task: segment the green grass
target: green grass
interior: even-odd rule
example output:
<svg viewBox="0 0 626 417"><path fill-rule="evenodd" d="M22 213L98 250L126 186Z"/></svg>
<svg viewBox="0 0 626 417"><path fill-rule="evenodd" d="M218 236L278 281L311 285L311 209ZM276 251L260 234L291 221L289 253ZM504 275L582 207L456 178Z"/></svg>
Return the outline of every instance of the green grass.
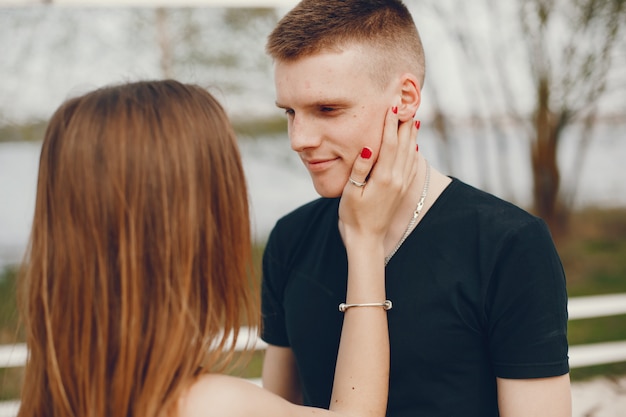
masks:
<svg viewBox="0 0 626 417"><path fill-rule="evenodd" d="M570 345L574 345L614 341L621 341L626 340L626 315L620 315L605 317L570 321L568 325L568 338ZM572 380L583 380L598 376L621 375L626 375L626 362L618 363L578 368L571 369L571 376Z"/></svg>
<svg viewBox="0 0 626 417"><path fill-rule="evenodd" d="M15 296L16 272L16 268L6 268L0 275L0 344L14 343L23 340L23 336L20 334L18 326L18 316Z"/></svg>
<svg viewBox="0 0 626 417"><path fill-rule="evenodd" d="M31 141L42 141L48 121L39 120L23 124L7 124L0 126L0 142Z"/></svg>
<svg viewBox="0 0 626 417"><path fill-rule="evenodd" d="M0 344L12 344L24 340L23 335L19 330L18 325L18 317L15 296L16 270L12 268L7 268L0 275ZM14 399L19 397L19 388L21 384L23 372L23 368L0 368L0 401Z"/></svg>
<svg viewBox="0 0 626 417"><path fill-rule="evenodd" d="M557 245L567 277L569 297L590 295L626 292L626 209L613 209L609 210L589 209L572 215L572 226L568 235L560 240ZM617 340L626 340L626 315L569 321L568 336L571 345L575 345ZM15 343L23 340L23 334L18 328L15 298L16 269L7 269L0 274L0 344ZM595 376L626 375L626 362L573 369L571 375L574 381L587 379ZM0 369L0 401L8 399L17 398L22 376L22 368ZM260 378L263 356L263 352L256 352L228 373L247 378ZM260 275L260 262L264 245L255 245L253 252L256 267L255 274Z"/></svg>
<svg viewBox="0 0 626 417"><path fill-rule="evenodd" d="M261 136L286 135L287 131L287 119L278 112L275 116L259 118L252 118L234 117L231 121L238 137L242 138L244 137L253 138ZM0 126L0 142L40 141L43 139L47 125L47 121L35 121L25 124L8 124ZM221 58L228 59L228 55Z"/></svg>
<svg viewBox="0 0 626 417"><path fill-rule="evenodd" d="M622 292L626 292L626 209L613 209L609 210L589 209L574 215L569 235L557 245L567 276L568 292L571 297L578 296Z"/></svg>
<svg viewBox="0 0 626 417"><path fill-rule="evenodd" d="M239 138L253 138L261 136L286 135L287 133L287 118L281 115L259 119L248 119L240 118L231 120L236 133Z"/></svg>
<svg viewBox="0 0 626 417"><path fill-rule="evenodd" d="M620 315L588 319L582 319L570 321L568 328L568 340L573 345L610 341L626 340L626 314Z"/></svg>
<svg viewBox="0 0 626 417"><path fill-rule="evenodd" d="M626 209L613 209L609 210L589 209L574 215L569 235L557 244L567 277L568 293L570 297L613 293L626 293ZM568 327L568 337L570 345L574 345L621 340L626 340L626 315L614 316L570 321ZM571 369L572 380L582 380L602 375L626 375L626 362Z"/></svg>

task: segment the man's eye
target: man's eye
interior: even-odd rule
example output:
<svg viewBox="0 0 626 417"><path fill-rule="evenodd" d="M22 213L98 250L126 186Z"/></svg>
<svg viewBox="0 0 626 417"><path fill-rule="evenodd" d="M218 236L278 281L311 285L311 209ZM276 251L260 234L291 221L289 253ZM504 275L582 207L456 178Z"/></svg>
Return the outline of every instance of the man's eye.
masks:
<svg viewBox="0 0 626 417"><path fill-rule="evenodd" d="M289 116L293 116L295 113L296 112L292 109L284 109L284 113Z"/></svg>
<svg viewBox="0 0 626 417"><path fill-rule="evenodd" d="M320 110L321 112L326 113L335 111L335 108L331 107L321 107Z"/></svg>

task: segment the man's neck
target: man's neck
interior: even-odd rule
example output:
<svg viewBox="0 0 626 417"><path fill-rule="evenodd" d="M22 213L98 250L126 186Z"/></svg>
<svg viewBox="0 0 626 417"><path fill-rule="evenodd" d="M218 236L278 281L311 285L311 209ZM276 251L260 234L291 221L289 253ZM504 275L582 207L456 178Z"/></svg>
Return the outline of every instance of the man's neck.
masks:
<svg viewBox="0 0 626 417"><path fill-rule="evenodd" d="M420 154L419 161L418 170L414 179L410 185L410 189L400 203L384 243L386 254L392 253L407 231L410 233L414 230L439 196L451 181L450 178L442 174L431 166L427 190L424 200L424 204L415 222L411 226L411 220L426 186L427 178L427 171L428 163L424 157Z"/></svg>

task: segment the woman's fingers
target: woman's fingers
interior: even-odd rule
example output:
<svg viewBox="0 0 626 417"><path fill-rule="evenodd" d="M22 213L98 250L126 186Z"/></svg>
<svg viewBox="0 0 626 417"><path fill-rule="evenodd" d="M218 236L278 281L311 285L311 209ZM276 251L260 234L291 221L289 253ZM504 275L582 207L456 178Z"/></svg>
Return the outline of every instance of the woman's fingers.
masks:
<svg viewBox="0 0 626 417"><path fill-rule="evenodd" d="M380 150L376 164L376 169L385 172L390 172L393 168L395 164L398 149L399 121L397 113L397 105L392 108L389 108L386 113Z"/></svg>
<svg viewBox="0 0 626 417"><path fill-rule="evenodd" d="M372 211L371 196L367 199L364 194L367 184L367 178L371 170L374 163L372 156L372 152L370 148L364 147L361 152L356 158L351 171L349 179L344 188L341 198L339 209L339 227L341 235L345 240L346 227L354 228L352 230L363 230L363 226L368 225L369 219L373 214ZM375 225L374 229L378 229Z"/></svg>
<svg viewBox="0 0 626 417"><path fill-rule="evenodd" d="M396 113L390 108L386 115L380 152L375 166L372 173L371 178L381 186L394 188L401 193L405 191L417 171L417 154L416 150L417 124L413 119L405 122L400 122Z"/></svg>
<svg viewBox="0 0 626 417"><path fill-rule="evenodd" d="M373 165L373 161L371 158L372 154L372 150L368 147L364 147L359 155L354 162L347 186L352 186L360 188L364 187L367 181L367 177L371 170Z"/></svg>
<svg viewBox="0 0 626 417"><path fill-rule="evenodd" d="M397 134L398 136L398 146L396 154L396 158L394 164L394 174L399 176L402 180L403 184L408 185L406 173L410 170L416 159L415 144L417 130L414 123L411 119L410 121L400 123Z"/></svg>
<svg viewBox="0 0 626 417"><path fill-rule="evenodd" d="M417 137L419 130L419 122L412 120L405 123L410 128L408 138L401 146L400 150L398 153L398 157L402 156L406 158L402 162L398 161L398 166L402 163L404 164L403 175L405 185L411 184L410 182L417 174L418 159L417 144Z"/></svg>

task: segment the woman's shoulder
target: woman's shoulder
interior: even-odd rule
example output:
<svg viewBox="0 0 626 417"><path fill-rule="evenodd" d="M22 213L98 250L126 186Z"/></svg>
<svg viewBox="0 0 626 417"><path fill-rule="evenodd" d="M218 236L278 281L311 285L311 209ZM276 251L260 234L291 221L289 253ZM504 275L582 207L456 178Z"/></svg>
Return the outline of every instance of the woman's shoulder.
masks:
<svg viewBox="0 0 626 417"><path fill-rule="evenodd" d="M178 406L178 417L185 417L240 416L245 410L241 409L245 402L240 401L242 398L246 398L250 395L249 391L262 390L261 388L246 380L225 375L217 374L206 374L196 379L181 397Z"/></svg>
<svg viewBox="0 0 626 417"><path fill-rule="evenodd" d="M245 379L219 374L207 374L198 378L180 398L178 408L178 417L236 417L267 416L271 417L309 415L307 411L315 410L297 406Z"/></svg>

